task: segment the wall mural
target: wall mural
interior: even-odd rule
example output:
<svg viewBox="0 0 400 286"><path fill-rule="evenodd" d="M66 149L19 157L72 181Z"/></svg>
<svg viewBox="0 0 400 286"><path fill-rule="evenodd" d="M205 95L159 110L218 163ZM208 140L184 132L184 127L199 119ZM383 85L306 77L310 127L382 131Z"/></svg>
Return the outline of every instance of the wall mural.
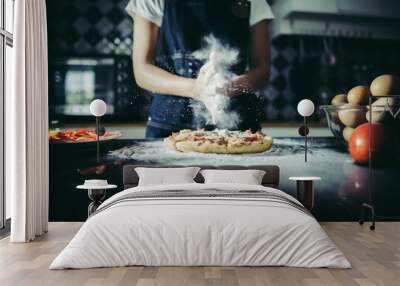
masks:
<svg viewBox="0 0 400 286"><path fill-rule="evenodd" d="M119 186L118 192L122 187L122 167L126 164L164 165L278 165L281 169L281 189L295 195L296 184L289 180L289 176L317 176L323 179L317 184L314 214L321 220L353 220L358 217L361 203L370 199L370 190L379 190L379 196L375 191L374 201L386 215L397 215L395 202L392 198L397 181L399 157L399 99L382 96L399 94L399 40L358 37L336 37L304 35L273 35L271 23L258 30L256 40L252 43L249 27L255 12L249 7L235 6L238 1L166 1L163 8L151 3L146 11L153 14L153 24L160 20L150 67L144 56L148 52L149 34L155 35L148 27L149 20L141 22L134 34L132 16L137 0L48 0L49 66L50 153L51 168L50 219L58 221L81 220L86 217L87 194L72 190L85 179L104 178ZM305 118L312 126L329 127L333 136L307 138L308 163L304 162L305 142L302 136L273 138L268 135L268 126L285 124L298 129L303 123L303 114L297 107L302 98L311 100L315 107ZM107 103L98 128L94 130L95 119L89 105L96 98ZM374 180L368 175L370 122L372 120ZM129 138L123 130L147 126L146 138ZM132 47L135 35L140 42L135 70L132 59ZM271 17L268 4L262 0L252 0L265 8L263 17ZM97 131L101 135L100 150L96 150ZM374 112L368 111L370 97ZM61 180L69 183L60 186L56 183ZM198 128L206 130L193 132L187 131ZM303 125L303 136L309 132Z"/></svg>
<svg viewBox="0 0 400 286"><path fill-rule="evenodd" d="M303 98L309 98L318 104L327 104L334 95L348 91L354 84L366 84L377 75L384 73L399 74L399 68L397 62L400 44L396 42L343 39L328 40L332 46L338 62L336 66L323 66L321 58L324 51L324 41L322 37L297 36L272 38L271 53L271 67L270 82L265 89L261 91L265 112L264 116L266 121L281 122L299 120L296 110L297 102ZM132 18L124 11L129 0L120 0L112 1L64 0L56 1L52 0L47 2L49 14L49 52L52 58L78 56L120 56L130 58L132 47ZM138 118L132 118L133 121L146 121L145 107ZM134 98L140 98L140 91L134 90L129 94ZM132 67L129 63L123 70L131 76ZM149 101L143 100L143 107L148 105ZM315 119L324 118L320 112Z"/></svg>

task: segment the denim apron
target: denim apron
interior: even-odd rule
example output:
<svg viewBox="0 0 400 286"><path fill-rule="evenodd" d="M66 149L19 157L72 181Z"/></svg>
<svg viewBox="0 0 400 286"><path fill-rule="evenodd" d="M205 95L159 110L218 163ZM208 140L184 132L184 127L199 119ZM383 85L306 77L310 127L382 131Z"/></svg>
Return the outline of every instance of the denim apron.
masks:
<svg viewBox="0 0 400 286"><path fill-rule="evenodd" d="M200 69L204 63L194 58L191 53L204 47L204 37L211 34L224 43L239 50L240 61L231 69L236 74L244 74L247 65L249 38L250 34L249 15L234 16L231 7L236 0L165 0L163 21L160 29L156 52L155 65L171 73L188 78L196 78ZM215 126L207 126L205 122L194 118L193 110L191 106L193 99L183 97L154 93L149 112L146 134L146 138L156 138L167 137L173 132L183 129L195 129L200 128L213 129ZM239 115L241 120L238 129L242 130L249 129L256 130L260 129L259 119L261 114L260 105L255 94L245 94L231 98L228 110L236 111Z"/></svg>

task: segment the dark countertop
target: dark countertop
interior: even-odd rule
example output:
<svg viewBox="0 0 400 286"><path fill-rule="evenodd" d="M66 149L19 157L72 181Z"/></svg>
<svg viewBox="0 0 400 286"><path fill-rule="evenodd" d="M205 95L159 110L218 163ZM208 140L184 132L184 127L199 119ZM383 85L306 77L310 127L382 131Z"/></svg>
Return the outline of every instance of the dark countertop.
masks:
<svg viewBox="0 0 400 286"><path fill-rule="evenodd" d="M355 165L348 154L336 147L334 138L310 138L309 163L304 163L304 155L303 140L299 138L276 138L273 148L266 153L249 155L183 154L166 149L162 141L132 140L116 140L101 143L101 162L97 165L96 158L96 144L92 143L66 144L50 144L50 221L82 221L86 219L89 200L85 191L75 189L76 185L82 184L85 179L96 178L103 178L119 186L117 190L110 192L108 196L122 190L122 167L126 164L150 164L181 165L200 164L223 165L242 165L277 164L281 170L281 178L280 189L290 194L294 195L296 191L296 183L287 179L292 176L320 176L323 180L315 183L315 207L312 212L319 221L349 221L358 220L360 211L360 204L369 198L368 186L369 172L367 167ZM373 196L379 215L390 216L400 216L400 188L398 187L400 170L400 161L388 167L373 168L372 184ZM121 152L114 151L122 148Z"/></svg>

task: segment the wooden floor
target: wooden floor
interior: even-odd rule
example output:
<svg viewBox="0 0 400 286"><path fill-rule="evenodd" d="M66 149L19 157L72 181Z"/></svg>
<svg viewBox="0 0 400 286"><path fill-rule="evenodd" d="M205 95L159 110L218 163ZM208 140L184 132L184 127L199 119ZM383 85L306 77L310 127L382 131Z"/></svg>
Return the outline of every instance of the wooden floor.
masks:
<svg viewBox="0 0 400 286"><path fill-rule="evenodd" d="M30 244L10 244L7 238L0 241L0 285L5 286L30 285L74 286L79 285L135 285L145 286L162 285L172 286L187 285L225 285L229 286L240 285L250 286L273 285L347 285L380 285L385 286L400 285L400 223L378 223L376 232L371 232L366 225L361 227L356 223L322 223L324 228L354 266L349 270L327 269L309 269L278 267L135 267L80 270L48 270L48 266L54 258L58 254L80 227L81 223L51 223L49 234Z"/></svg>

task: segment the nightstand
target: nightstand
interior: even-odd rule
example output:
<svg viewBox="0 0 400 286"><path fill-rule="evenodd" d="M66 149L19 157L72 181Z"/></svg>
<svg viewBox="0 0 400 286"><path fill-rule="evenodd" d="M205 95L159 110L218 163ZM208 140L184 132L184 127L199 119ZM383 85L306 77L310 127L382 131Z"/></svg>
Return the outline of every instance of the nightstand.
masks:
<svg viewBox="0 0 400 286"><path fill-rule="evenodd" d="M106 193L108 189L113 189L117 188L117 186L108 184L107 180L85 180L84 184L82 185L77 186L77 189L84 189L88 191L88 196L92 202L89 204L88 209L88 217L94 212L97 210L97 209L101 204L106 196Z"/></svg>
<svg viewBox="0 0 400 286"><path fill-rule="evenodd" d="M313 185L314 181L317 181L322 179L319 177L290 177L289 180L296 181L297 185L297 191L296 198L309 210L311 210L314 206L314 187Z"/></svg>

